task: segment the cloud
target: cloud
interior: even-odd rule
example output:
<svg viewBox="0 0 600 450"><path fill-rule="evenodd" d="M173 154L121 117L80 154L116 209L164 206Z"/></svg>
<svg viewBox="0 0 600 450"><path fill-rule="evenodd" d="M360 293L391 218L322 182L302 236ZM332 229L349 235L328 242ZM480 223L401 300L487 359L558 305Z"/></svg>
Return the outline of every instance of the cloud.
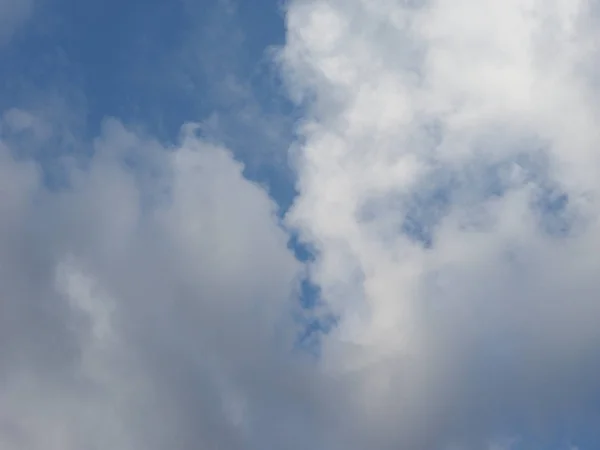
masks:
<svg viewBox="0 0 600 450"><path fill-rule="evenodd" d="M596 69L597 42L595 2L572 1L462 1L436 0L424 2L299 0L290 2L287 12L287 40L278 57L292 97L307 110L294 151L300 194L286 220L316 251L310 274L330 308L339 318L339 327L324 340L323 366L349 381L347 395L355 407L344 419L355 448L483 448L496 440L521 436L531 444L567 429L573 438L595 414L600 385L595 378L600 362L595 350L600 342L595 320L600 311L597 276L599 184Z"/></svg>
<svg viewBox="0 0 600 450"><path fill-rule="evenodd" d="M268 8L258 8L264 11L259 15L262 21L258 27L251 12L252 8L246 8L239 2L219 0L209 7L188 1L183 2L187 15L193 19L194 24L187 32L180 50L169 57L174 61L167 65L175 82L187 99L192 99L198 112L198 106L210 102L210 109L201 124L202 134L208 139L222 143L232 150L237 157L245 162L245 173L249 176L271 186L270 193L280 204L291 203L293 176L288 168L286 151L293 138L293 119L289 102L285 92L280 85L277 69L272 63L271 50L263 46L273 43L266 39L271 36L279 40L280 17Z"/></svg>
<svg viewBox="0 0 600 450"><path fill-rule="evenodd" d="M0 220L0 444L6 449L157 448L175 445L179 448L245 448L245 440L255 441L281 412L296 388L288 386L291 361L284 350L293 344L294 324L290 321L300 268L287 246L287 237L276 219L275 206L263 189L241 177L242 166L225 150L196 138L194 125L184 126L179 144L167 149L149 137L129 130L115 119L107 120L99 137L93 143L93 158L64 153L60 158L66 178L59 187L45 186L36 161L19 153L19 135L28 126L34 135L42 120L26 112L14 110L6 114L2 126Z"/></svg>
<svg viewBox="0 0 600 450"><path fill-rule="evenodd" d="M277 204L261 186L244 178L244 166L219 142L281 142L290 118L273 119L261 109L255 90L224 63L217 71L234 74L217 80L232 121L223 124L221 113L198 124L184 124L172 145L115 119L105 119L99 132L87 139L80 115L54 97L33 108L11 107L0 114L0 447L12 450L103 448L128 449L364 449L467 450L472 449L593 448L598 439L600 344L597 268L600 245L597 109L597 4L576 0L459 0L397 1L385 0L291 0L286 9L287 37L276 58L290 96L302 114L291 151L298 193L282 224ZM303 325L323 313L334 325L309 342L321 345L316 359L297 344ZM307 273L319 298L307 320L299 309L301 284ZM297 235L314 253L305 266L294 257L289 240ZM196 54L187 40L181 54ZM246 129L254 127L257 138L250 139Z"/></svg>
<svg viewBox="0 0 600 450"><path fill-rule="evenodd" d="M19 27L21 26L32 13L34 5L33 0L0 0L0 45L6 44Z"/></svg>

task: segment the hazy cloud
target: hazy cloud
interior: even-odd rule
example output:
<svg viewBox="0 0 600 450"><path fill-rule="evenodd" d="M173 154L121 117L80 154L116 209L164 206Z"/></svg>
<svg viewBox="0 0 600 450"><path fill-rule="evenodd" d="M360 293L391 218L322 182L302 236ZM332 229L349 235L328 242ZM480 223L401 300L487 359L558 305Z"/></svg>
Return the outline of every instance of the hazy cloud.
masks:
<svg viewBox="0 0 600 450"><path fill-rule="evenodd" d="M34 0L0 0L0 45L6 44L20 25L30 16L33 10L34 4Z"/></svg>

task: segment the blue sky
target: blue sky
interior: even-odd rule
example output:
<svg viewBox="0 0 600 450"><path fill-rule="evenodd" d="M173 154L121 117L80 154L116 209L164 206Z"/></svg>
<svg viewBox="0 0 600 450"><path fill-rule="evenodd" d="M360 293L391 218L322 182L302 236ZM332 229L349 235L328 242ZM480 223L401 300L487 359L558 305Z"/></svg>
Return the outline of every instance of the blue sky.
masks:
<svg viewBox="0 0 600 450"><path fill-rule="evenodd" d="M386 0L105 0L0 0L0 448L10 450L105 448L140 450L216 448L245 449L587 450L600 443L600 340L597 266L600 262L600 160L597 1L559 0L552 2L477 0L390 1Z"/></svg>
<svg viewBox="0 0 600 450"><path fill-rule="evenodd" d="M277 73L265 52L270 46L282 45L284 38L283 10L279 2L266 0L250 4L221 1L182 2L110 1L101 3L57 1L43 2L3 51L2 80L3 108L19 106L41 107L42 98L54 97L73 111L78 132L93 137L106 117L117 117L125 123L146 128L164 142L175 141L182 123L189 121L207 122L205 134L228 144L238 157L246 162L250 176L264 182L275 182L282 203L287 203L292 189L288 174L284 177L271 172L286 171L285 150L291 139L293 111L281 88ZM241 116L242 109L267 120L271 114L278 123L273 135L268 135L261 125ZM263 147L262 152L250 151L256 147Z"/></svg>

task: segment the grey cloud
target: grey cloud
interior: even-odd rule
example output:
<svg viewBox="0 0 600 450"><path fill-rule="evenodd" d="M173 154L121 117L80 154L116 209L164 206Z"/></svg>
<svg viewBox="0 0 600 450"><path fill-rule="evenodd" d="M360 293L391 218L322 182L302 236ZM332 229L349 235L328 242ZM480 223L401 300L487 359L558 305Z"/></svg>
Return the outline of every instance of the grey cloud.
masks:
<svg viewBox="0 0 600 450"><path fill-rule="evenodd" d="M296 371L290 352L295 334L292 314L300 267L287 247L287 236L277 223L274 205L263 189L243 179L240 165L224 150L195 138L193 127L184 129L180 146L167 150L151 139L126 130L118 121L110 120L95 145L94 158L86 164L69 162L67 187L50 190L41 183L39 169L30 161L15 162L6 147L2 149L3 193L0 201L2 238L2 337L0 365L0 437L5 448L163 448L170 445L179 448L259 448L263 434L270 432L269 445L301 437L306 428L293 419L296 402L310 408L307 380ZM275 423L289 428L286 432L272 431ZM287 448L303 448L299 442Z"/></svg>

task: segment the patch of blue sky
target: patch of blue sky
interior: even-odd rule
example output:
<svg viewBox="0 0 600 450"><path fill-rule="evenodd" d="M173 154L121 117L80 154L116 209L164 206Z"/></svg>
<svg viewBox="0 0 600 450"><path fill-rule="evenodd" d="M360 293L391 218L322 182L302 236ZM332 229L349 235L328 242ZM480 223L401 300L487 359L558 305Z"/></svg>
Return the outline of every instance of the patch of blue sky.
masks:
<svg viewBox="0 0 600 450"><path fill-rule="evenodd" d="M294 110L283 94L266 49L284 42L284 26L281 8L278 0L261 0L249 3L218 0L182 1L142 0L93 2L70 0L54 0L42 5L23 33L18 34L3 52L4 63L0 70L0 107L5 109L16 105L29 110L38 110L48 104L48 97L64 103L64 117L52 117L54 121L63 120L87 138L97 137L105 117L117 117L125 123L140 127L164 142L175 142L181 125L188 121L202 122L205 138L223 143L246 165L246 175L266 185L285 211L295 193L286 157L292 131Z"/></svg>
<svg viewBox="0 0 600 450"><path fill-rule="evenodd" d="M296 338L296 348L318 357L320 355L322 338L329 333L336 327L339 318L331 311L322 297L322 293L320 287L314 283L308 275L300 281L299 298L299 311L295 314L295 318L300 328ZM300 241L296 233L292 232L290 234L289 247L294 253L297 259L308 266L314 261L317 253L314 247Z"/></svg>
<svg viewBox="0 0 600 450"><path fill-rule="evenodd" d="M399 219L400 232L429 249L435 242L435 232L454 205L470 206L480 204L491 199L503 197L511 190L521 188L527 184L534 186L530 206L537 218L540 229L546 234L557 238L569 235L577 218L576 212L572 210L568 196L550 176L542 155L525 151L513 157L498 162L476 161L459 170L435 170L409 195L396 198L393 195L368 205L360 216L363 221L378 216L381 208L394 208L394 204L403 205L404 213ZM510 172L516 168L521 172L521 179L516 183L510 179ZM471 197L473 192L478 192L477 197Z"/></svg>

